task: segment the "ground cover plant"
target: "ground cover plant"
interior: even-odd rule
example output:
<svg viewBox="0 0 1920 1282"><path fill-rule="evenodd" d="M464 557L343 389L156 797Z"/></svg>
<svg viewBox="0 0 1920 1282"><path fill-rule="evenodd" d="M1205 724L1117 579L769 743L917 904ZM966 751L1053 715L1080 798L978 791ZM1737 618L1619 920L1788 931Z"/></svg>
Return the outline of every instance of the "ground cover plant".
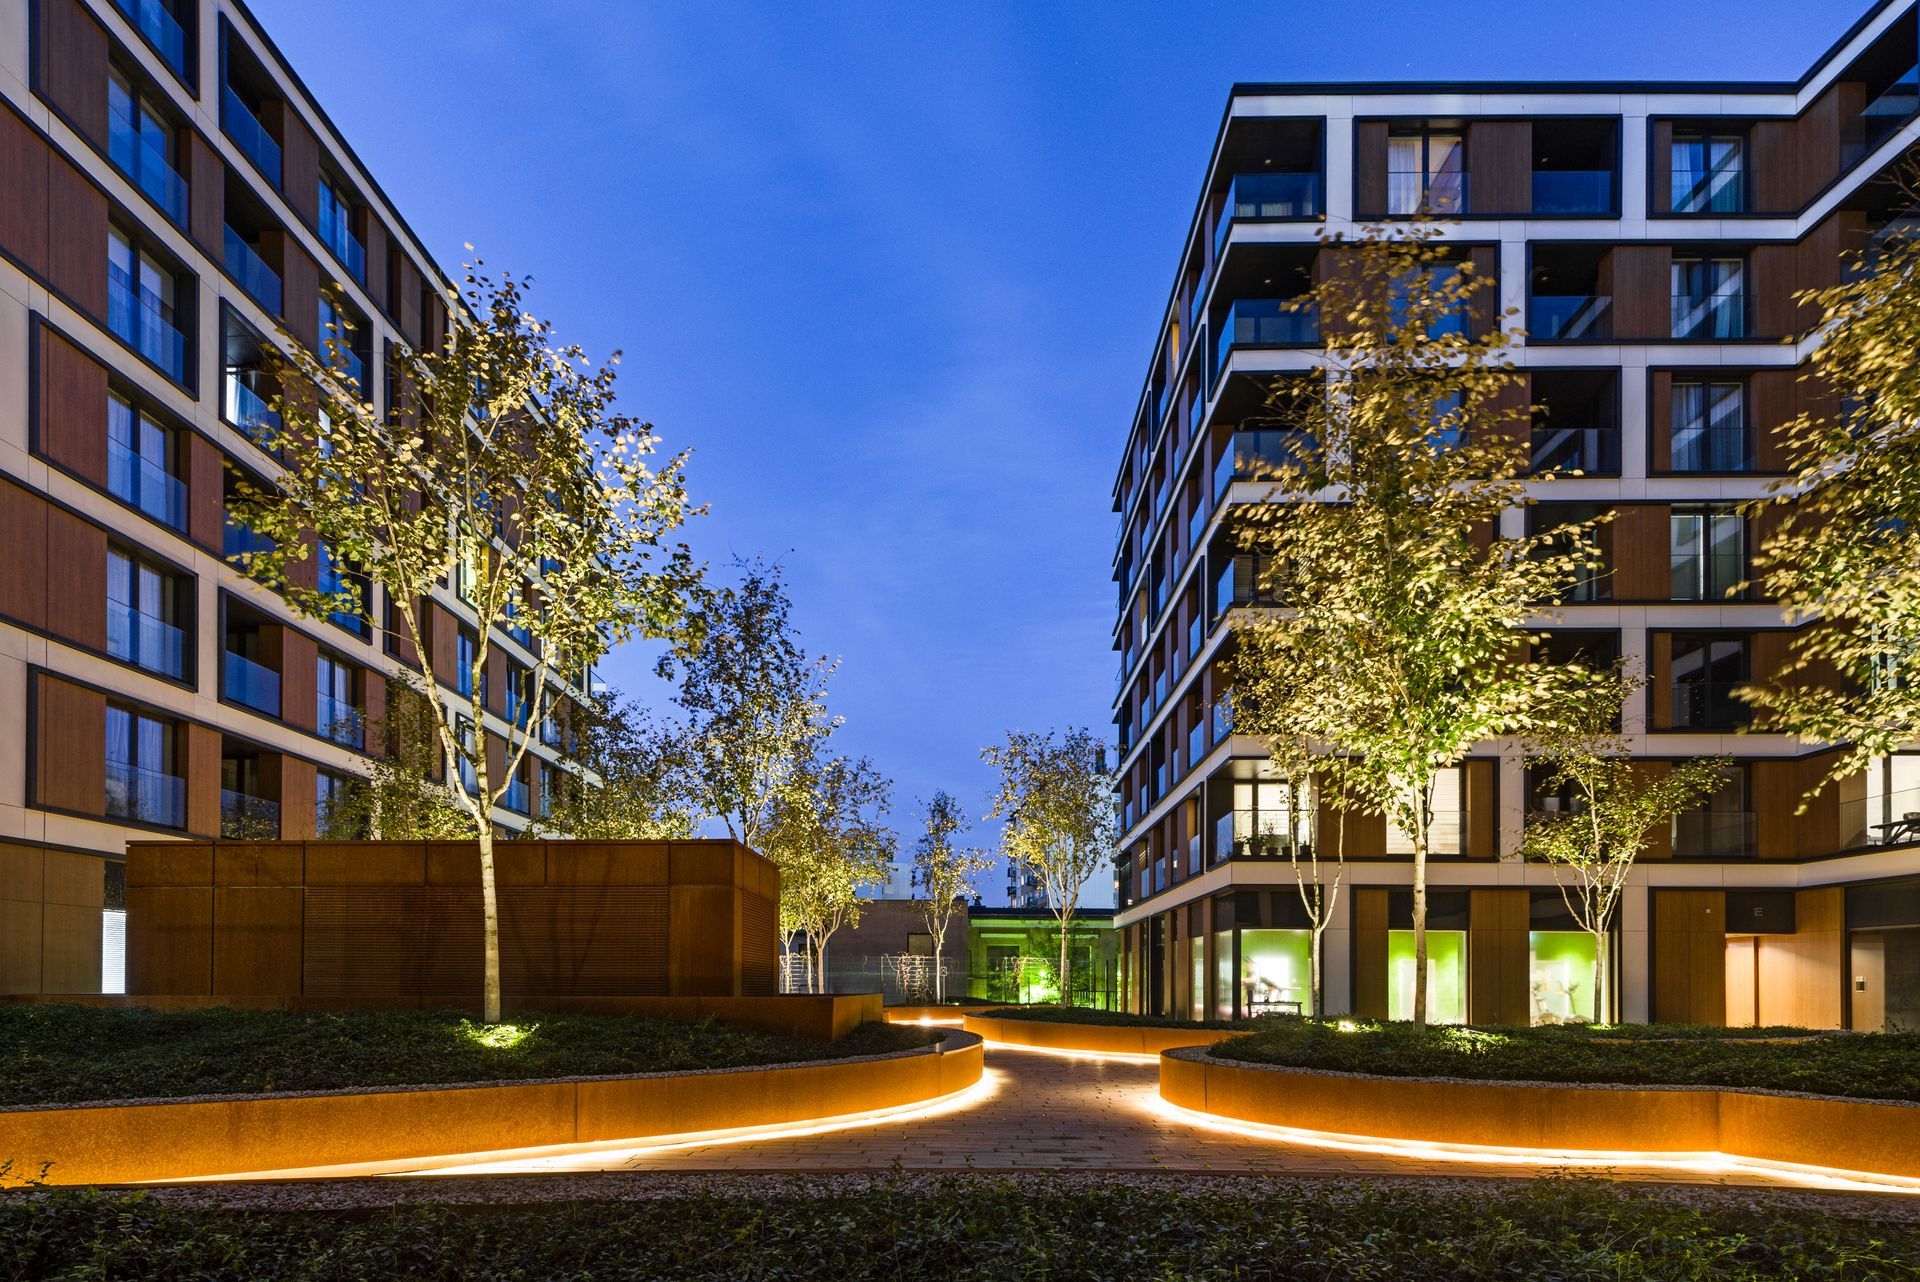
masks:
<svg viewBox="0 0 1920 1282"><path fill-rule="evenodd" d="M458 1012L269 1012L221 1008L177 1012L53 1004L0 1005L0 1107L178 1096L383 1087L724 1068L883 1053L924 1045L936 1034L913 1026L866 1025L836 1043L773 1035L719 1023L612 1016L509 1014L506 1024L485 1026Z"/></svg>
<svg viewBox="0 0 1920 1282"><path fill-rule="evenodd" d="M1288 1181L1054 1175L1013 1178L963 1176L679 1182L627 1200L554 1200L533 1188L513 1192L520 1204L437 1205L415 1202L339 1211L297 1209L298 1196L276 1196L271 1205L210 1206L200 1195L19 1191L0 1198L0 1277L68 1280L454 1278L885 1279L919 1278L1442 1279L1904 1279L1920 1277L1920 1231L1897 1203L1824 1205L1812 1199L1643 1189L1556 1178L1512 1183Z"/></svg>
<svg viewBox="0 0 1920 1282"><path fill-rule="evenodd" d="M1215 1045L1210 1052L1218 1059L1387 1076L1635 1085L1706 1086L1795 1092L1846 1097L1920 1101L1920 1034L1816 1034L1796 1028L1730 1029L1666 1026L1431 1027L1421 1031L1406 1023L1273 1017L1262 1020L1254 1031Z"/></svg>

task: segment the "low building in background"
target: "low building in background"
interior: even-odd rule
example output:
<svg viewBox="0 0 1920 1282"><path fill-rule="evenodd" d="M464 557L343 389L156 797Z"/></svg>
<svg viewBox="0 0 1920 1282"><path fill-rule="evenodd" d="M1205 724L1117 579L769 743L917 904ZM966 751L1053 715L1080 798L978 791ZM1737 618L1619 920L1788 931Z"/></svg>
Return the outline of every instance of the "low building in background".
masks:
<svg viewBox="0 0 1920 1282"><path fill-rule="evenodd" d="M976 903L958 910L949 924L941 957L947 1000L1014 1004L1059 1002L1059 926L1052 911L1042 906L984 907ZM838 931L828 946L828 990L838 993L881 991L890 1004L931 1002L934 994L933 940L926 923L924 900L878 898L865 905L859 926ZM1078 912L1071 927L1071 1004L1112 1009L1118 994L1117 948L1111 908Z"/></svg>

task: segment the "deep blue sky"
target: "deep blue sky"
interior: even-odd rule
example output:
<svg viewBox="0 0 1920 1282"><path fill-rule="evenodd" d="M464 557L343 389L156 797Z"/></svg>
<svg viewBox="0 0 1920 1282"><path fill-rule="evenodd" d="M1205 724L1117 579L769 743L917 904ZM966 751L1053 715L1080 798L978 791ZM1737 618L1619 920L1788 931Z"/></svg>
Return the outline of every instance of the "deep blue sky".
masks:
<svg viewBox="0 0 1920 1282"><path fill-rule="evenodd" d="M250 0L254 10L431 252L456 269L469 241L496 267L535 275L534 309L596 354L623 347L626 408L657 423L668 447L691 446L694 496L712 506L689 540L713 564L756 553L785 563L806 644L843 659L833 698L849 748L870 754L899 784L896 824L911 837L915 800L945 786L977 814L992 783L976 753L1010 726L1107 725L1112 675L1109 487L1229 86L1236 80L1515 78L1795 78L1861 14L1868 0L1494 0L1470 6L1399 1L1127 4L1069 0L890 0L886 3L403 0ZM657 703L663 694L641 655L608 662L613 684Z"/></svg>

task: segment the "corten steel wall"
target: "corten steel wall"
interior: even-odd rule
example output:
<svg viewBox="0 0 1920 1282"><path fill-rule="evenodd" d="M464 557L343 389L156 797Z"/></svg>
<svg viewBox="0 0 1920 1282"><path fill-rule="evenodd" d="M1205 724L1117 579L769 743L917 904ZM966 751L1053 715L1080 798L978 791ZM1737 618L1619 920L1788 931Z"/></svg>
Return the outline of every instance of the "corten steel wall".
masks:
<svg viewBox="0 0 1920 1282"><path fill-rule="evenodd" d="M475 842L328 842L131 843L127 858L127 985L130 995L299 996L305 1005L375 1006L458 1005L473 1003L483 983L482 907ZM737 841L612 843L512 841L496 845L503 997L514 999L667 996L734 997L772 995L776 984L778 869Z"/></svg>

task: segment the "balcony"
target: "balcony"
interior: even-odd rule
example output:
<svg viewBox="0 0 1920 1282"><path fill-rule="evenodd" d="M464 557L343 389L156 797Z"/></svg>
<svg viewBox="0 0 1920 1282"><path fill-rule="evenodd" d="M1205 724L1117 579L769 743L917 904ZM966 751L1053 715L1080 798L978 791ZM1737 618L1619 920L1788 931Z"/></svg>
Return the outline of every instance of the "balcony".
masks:
<svg viewBox="0 0 1920 1282"><path fill-rule="evenodd" d="M223 650L222 697L270 716L279 717L281 713L281 681L280 674L238 653Z"/></svg>
<svg viewBox="0 0 1920 1282"><path fill-rule="evenodd" d="M228 403L228 420L252 441L264 449L272 450L274 441L282 430L282 419L256 391L240 379L237 371L229 370L227 379Z"/></svg>
<svg viewBox="0 0 1920 1282"><path fill-rule="evenodd" d="M1733 730L1746 725L1751 716L1751 708L1734 693L1746 685L1746 681L1690 680L1673 682L1671 694L1671 726L1676 729Z"/></svg>
<svg viewBox="0 0 1920 1282"><path fill-rule="evenodd" d="M181 629L125 603L109 600L107 604L108 654L144 669L178 679L184 673L184 634Z"/></svg>
<svg viewBox="0 0 1920 1282"><path fill-rule="evenodd" d="M1909 67L1869 103L1857 116L1842 127L1842 167L1850 167L1858 163L1900 129L1920 108L1920 64Z"/></svg>
<svg viewBox="0 0 1920 1282"><path fill-rule="evenodd" d="M1750 812L1720 811L1691 811L1674 816L1671 822L1671 833L1674 856L1680 858L1745 858L1754 855L1755 816Z"/></svg>
<svg viewBox="0 0 1920 1282"><path fill-rule="evenodd" d="M250 553L264 553L272 551L275 545L272 540L257 533L228 514L224 523L222 553L224 558L238 565L240 559Z"/></svg>
<svg viewBox="0 0 1920 1282"><path fill-rule="evenodd" d="M278 840L280 836L280 808L278 802L223 788L220 795L221 813L221 838L229 840L250 840L267 841Z"/></svg>
<svg viewBox="0 0 1920 1282"><path fill-rule="evenodd" d="M1215 383L1226 367L1234 350L1241 348L1312 347L1320 344L1318 309L1312 303L1293 300L1266 300L1242 299L1231 304L1220 321L1208 383Z"/></svg>
<svg viewBox="0 0 1920 1282"><path fill-rule="evenodd" d="M323 238L330 249L356 282L364 284L366 277L366 249L341 220L337 220L323 228Z"/></svg>
<svg viewBox="0 0 1920 1282"><path fill-rule="evenodd" d="M280 145L267 131L253 112L231 87L223 85L221 101L221 126L223 131L240 149L274 188L280 187L282 179L282 155Z"/></svg>
<svg viewBox="0 0 1920 1282"><path fill-rule="evenodd" d="M108 447L109 492L174 530L185 528L187 509L187 490L185 485L159 465L139 455L123 442L109 438Z"/></svg>
<svg viewBox="0 0 1920 1282"><path fill-rule="evenodd" d="M115 0L117 6L159 52L166 63L183 79L189 78L186 54L186 39L184 31L176 19L159 0Z"/></svg>
<svg viewBox="0 0 1920 1282"><path fill-rule="evenodd" d="M105 764L105 813L110 817L171 828L183 828L185 824L185 780L178 777L122 761L108 760Z"/></svg>
<svg viewBox="0 0 1920 1282"><path fill-rule="evenodd" d="M1617 428L1536 427L1532 428L1530 466L1534 472L1560 471L1599 475L1617 475L1620 470L1620 432Z"/></svg>
<svg viewBox="0 0 1920 1282"><path fill-rule="evenodd" d="M1286 822L1285 815L1267 815L1249 809L1231 811L1215 820L1216 857L1271 858L1309 857L1312 849L1311 841L1282 830Z"/></svg>
<svg viewBox="0 0 1920 1282"><path fill-rule="evenodd" d="M1458 170L1433 174L1422 172L1388 172L1388 212L1398 217L1421 215L1432 216L1458 215L1469 211L1469 175Z"/></svg>
<svg viewBox="0 0 1920 1282"><path fill-rule="evenodd" d="M326 347L325 362L338 373L342 379L351 380L359 395L365 400L370 391L365 378L364 362L360 356L338 339L329 340L323 335L322 343Z"/></svg>
<svg viewBox="0 0 1920 1282"><path fill-rule="evenodd" d="M1673 472L1702 473L1735 473L1749 470L1751 463L1749 435L1743 422L1702 422L1697 419L1687 423L1674 425L1671 437L1669 467Z"/></svg>
<svg viewBox="0 0 1920 1282"><path fill-rule="evenodd" d="M316 697L316 730L324 737L339 745L362 751L365 743L363 719L359 710L351 704L321 692Z"/></svg>
<svg viewBox="0 0 1920 1282"><path fill-rule="evenodd" d="M1536 170L1532 171L1532 211L1535 215L1558 216L1581 215L1610 216L1614 209L1614 176L1610 170Z"/></svg>
<svg viewBox="0 0 1920 1282"><path fill-rule="evenodd" d="M1214 489L1216 500L1223 498L1234 481L1269 476L1282 467L1307 468L1314 463L1315 451L1312 439L1305 433L1288 429L1253 429L1236 431L1214 468Z"/></svg>
<svg viewBox="0 0 1920 1282"><path fill-rule="evenodd" d="M1842 849L1850 849L1865 846L1920 845L1920 787L1887 791L1858 800L1840 802Z"/></svg>
<svg viewBox="0 0 1920 1282"><path fill-rule="evenodd" d="M1214 246L1216 262L1223 253L1234 222L1263 220L1278 221L1317 218L1323 211L1321 176L1316 173L1282 173L1261 172L1237 174L1231 181L1215 228Z"/></svg>
<svg viewBox="0 0 1920 1282"><path fill-rule="evenodd" d="M1744 295L1739 293L1704 296L1693 294L1676 294L1671 297L1671 336L1677 340L1739 340L1749 337L1748 312Z"/></svg>
<svg viewBox="0 0 1920 1282"><path fill-rule="evenodd" d="M1747 564L1744 548L1709 552L1676 552L1671 555L1670 578L1671 598L1677 601L1717 602L1738 599L1734 592L1746 578Z"/></svg>
<svg viewBox="0 0 1920 1282"><path fill-rule="evenodd" d="M138 293L124 272L110 263L108 269L108 323L111 330L177 382L184 382L186 339L147 298Z"/></svg>
<svg viewBox="0 0 1920 1282"><path fill-rule="evenodd" d="M1534 294L1529 301L1529 337L1531 341L1603 341L1611 338L1611 295L1589 294L1562 295Z"/></svg>
<svg viewBox="0 0 1920 1282"><path fill-rule="evenodd" d="M244 291L269 312L278 315L282 310L282 282L280 277L239 233L228 225L224 230L224 263L226 271L239 283Z"/></svg>
<svg viewBox="0 0 1920 1282"><path fill-rule="evenodd" d="M187 215L188 187L161 152L143 137L137 125L118 110L109 111L109 160L128 178L155 202L175 225L184 225Z"/></svg>
<svg viewBox="0 0 1920 1282"><path fill-rule="evenodd" d="M501 803L506 809L522 815L530 813L530 788L524 779L516 775L510 779L502 797Z"/></svg>

